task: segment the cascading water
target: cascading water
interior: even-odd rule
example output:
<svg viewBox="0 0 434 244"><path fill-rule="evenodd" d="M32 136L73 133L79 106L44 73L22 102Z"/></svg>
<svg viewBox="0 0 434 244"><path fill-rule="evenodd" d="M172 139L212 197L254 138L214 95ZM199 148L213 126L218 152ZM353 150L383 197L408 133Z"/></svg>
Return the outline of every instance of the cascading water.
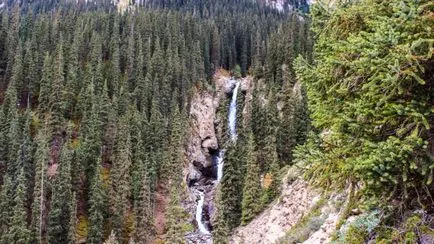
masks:
<svg viewBox="0 0 434 244"><path fill-rule="evenodd" d="M234 88L232 97L230 105L229 118L229 125L231 137L232 140L235 141L237 136L236 131L236 119L237 101L237 94L240 84L240 82L237 82L235 88Z"/></svg>
<svg viewBox="0 0 434 244"><path fill-rule="evenodd" d="M237 137L236 130L236 122L237 98L238 90L240 86L240 82L237 82L235 87L233 91L232 97L229 109L229 117L228 117L230 133L232 141L235 141ZM225 151L221 150L217 158L217 180L218 182L222 179L223 175L223 168L224 162L223 160L224 156L224 152Z"/></svg>
<svg viewBox="0 0 434 244"><path fill-rule="evenodd" d="M207 229L205 225L203 224L202 220L202 216L204 200L204 194L203 192L199 192L200 199L199 199L196 210L196 220L198 224L198 227L201 233L209 235L210 233Z"/></svg>
<svg viewBox="0 0 434 244"><path fill-rule="evenodd" d="M236 129L237 101L237 96L240 85L240 82L237 82L234 88L229 109L228 123L231 139L232 141L236 141L237 137ZM205 194L201 191L199 191L199 200L197 204L196 213L196 222L197 220L199 230L202 234L209 235L211 234L202 221L204 198ZM224 150L220 150L218 156L216 157L217 171L217 183L221 180L223 176L224 156ZM230 81L233 82L233 80Z"/></svg>
<svg viewBox="0 0 434 244"><path fill-rule="evenodd" d="M224 152L225 151L221 150L220 149L219 154L217 157L217 180L218 182L222 179L223 175L223 164Z"/></svg>

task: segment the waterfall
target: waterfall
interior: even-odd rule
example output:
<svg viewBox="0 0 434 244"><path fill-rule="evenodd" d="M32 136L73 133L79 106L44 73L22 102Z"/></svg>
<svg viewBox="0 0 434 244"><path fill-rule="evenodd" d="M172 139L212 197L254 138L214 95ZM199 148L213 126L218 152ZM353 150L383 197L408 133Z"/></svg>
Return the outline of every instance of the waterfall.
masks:
<svg viewBox="0 0 434 244"><path fill-rule="evenodd" d="M237 94L240 84L240 82L237 82L235 88L234 88L232 97L230 105L229 118L229 125L231 137L232 140L235 141L237 136L236 131L236 119L237 101Z"/></svg>
<svg viewBox="0 0 434 244"><path fill-rule="evenodd" d="M232 97L229 109L229 117L228 117L230 133L232 141L235 141L237 137L236 130L236 120L237 116L236 112L237 108L237 95L240 84L240 82L237 82L235 87L233 91ZM224 156L224 151L220 150L219 154L217 157L217 180L218 182L222 179L223 175L223 170L224 160L223 162Z"/></svg>
<svg viewBox="0 0 434 244"><path fill-rule="evenodd" d="M229 114L228 118L229 122L228 122L231 139L234 143L237 139L236 128L236 122L237 116L236 112L237 108L237 94L240 86L240 82L236 82L235 89L234 87L229 110ZM205 194L201 191L199 191L199 200L197 204L196 211L196 220L198 224L199 231L203 234L207 235L211 235L210 231L208 231L206 227L202 221L203 207ZM216 156L217 174L217 183L221 180L223 176L224 156L225 151L220 149L218 156ZM232 83L235 80L231 80Z"/></svg>
<svg viewBox="0 0 434 244"><path fill-rule="evenodd" d="M209 235L210 233L205 226L202 221L202 216L204 200L204 193L200 191L199 194L200 198L197 205L196 212L196 220L198 224L199 229L201 233Z"/></svg>
<svg viewBox="0 0 434 244"><path fill-rule="evenodd" d="M220 149L219 154L217 157L217 181L220 181L222 179L223 173L223 164L224 152L225 151L221 150Z"/></svg>
<svg viewBox="0 0 434 244"><path fill-rule="evenodd" d="M237 116L236 112L237 108L237 95L240 84L240 82L237 82L235 87L233 91L232 97L229 109L229 117L228 117L230 133L232 141L235 141L237 137L236 130L236 120ZM223 162L224 156L224 152L225 151L221 150L217 158L217 165L218 169L217 174L217 181L221 180L223 176L223 170L224 160Z"/></svg>

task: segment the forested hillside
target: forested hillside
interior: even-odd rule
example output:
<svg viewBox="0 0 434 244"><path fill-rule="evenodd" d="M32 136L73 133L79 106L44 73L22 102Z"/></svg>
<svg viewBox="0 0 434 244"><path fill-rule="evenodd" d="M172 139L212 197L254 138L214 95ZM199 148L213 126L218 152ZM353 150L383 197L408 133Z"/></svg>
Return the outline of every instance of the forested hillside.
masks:
<svg viewBox="0 0 434 244"><path fill-rule="evenodd" d="M297 53L309 53L309 46L307 21L296 14L284 13L250 1L204 1L200 4L187 1L180 5L174 1L147 1L147 6L120 13L107 1L98 4L66 1L24 1L19 5L9 0L1 10L0 41L0 172L1 178L0 243L101 243L109 238L125 243L132 240L141 243L152 243L157 235L154 222L158 184L167 186L161 194L170 199L167 210L164 240L168 243L181 243L187 231L180 202L185 196L185 183L182 170L187 166L184 148L192 96L203 91L214 91L213 73L219 68L231 70L238 76L256 73L266 76L271 96L275 97L285 80L280 65L291 62ZM273 136L270 150L274 151L276 138ZM273 110L268 117L277 116L277 110ZM294 53L290 59L286 53Z"/></svg>
<svg viewBox="0 0 434 244"><path fill-rule="evenodd" d="M148 0L123 1L103 0L40 0L28 1L0 0L0 243L324 243L434 243L434 207L433 197L434 155L433 2L429 0L404 0L316 1L311 7L306 0Z"/></svg>

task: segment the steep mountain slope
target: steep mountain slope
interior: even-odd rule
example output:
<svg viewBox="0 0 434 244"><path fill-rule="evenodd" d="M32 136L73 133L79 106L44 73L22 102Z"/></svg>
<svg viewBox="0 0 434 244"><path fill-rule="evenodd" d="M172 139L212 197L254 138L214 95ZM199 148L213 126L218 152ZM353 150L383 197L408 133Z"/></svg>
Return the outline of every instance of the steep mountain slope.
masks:
<svg viewBox="0 0 434 244"><path fill-rule="evenodd" d="M16 3L20 3L23 8L31 8L44 11L61 6L74 6L75 8L79 8L91 10L100 9L116 9L120 11L133 10L137 7L151 9L163 9L190 10L195 9L200 10L204 8L208 9L208 11L212 10L216 4L216 1L204 0L197 1L195 0L171 1L153 0L36 0L30 1L8 0L0 0L0 7L12 6ZM245 11L245 7L256 9L258 6L267 7L281 11L287 11L297 9L306 12L308 9L309 2L305 0L244 0L240 1L232 0L220 0L218 5L224 5L236 11ZM239 8L240 4L244 6L244 8Z"/></svg>
<svg viewBox="0 0 434 244"><path fill-rule="evenodd" d="M236 229L231 238L231 243L248 244L248 243L263 244L270 244L275 243L280 239L285 236L286 232L298 223L303 216L307 215L319 200L320 196L319 194L309 187L307 183L301 180L298 180L292 183L283 182L280 196L275 202L247 225Z"/></svg>

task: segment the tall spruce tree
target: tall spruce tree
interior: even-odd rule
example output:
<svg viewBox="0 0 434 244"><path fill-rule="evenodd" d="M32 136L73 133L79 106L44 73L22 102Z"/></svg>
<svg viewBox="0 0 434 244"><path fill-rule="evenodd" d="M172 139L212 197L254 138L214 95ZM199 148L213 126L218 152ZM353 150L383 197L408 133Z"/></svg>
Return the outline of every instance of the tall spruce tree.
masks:
<svg viewBox="0 0 434 244"><path fill-rule="evenodd" d="M129 124L130 114L127 114L118 119L118 136L116 142L116 148L115 157L111 173L112 191L114 202L113 222L114 226L114 231L119 238L123 238L123 224L131 204L130 202L131 192L131 177L130 173L132 164L131 145L131 133Z"/></svg>
<svg viewBox="0 0 434 244"><path fill-rule="evenodd" d="M46 223L46 207L45 209L46 203L47 167L49 162L49 140L48 138L49 134L48 129L44 128L39 130L36 138L36 142L37 148L35 154L35 182L33 192L32 216L31 229L33 238L32 239L33 242L41 243L45 240L45 236L43 235Z"/></svg>
<svg viewBox="0 0 434 244"><path fill-rule="evenodd" d="M50 109L50 97L52 90L53 68L52 63L52 59L48 52L47 52L44 59L44 63L42 73L42 78L40 82L40 89L38 99L39 113L40 111L42 118ZM58 93L61 91L57 91Z"/></svg>
<svg viewBox="0 0 434 244"><path fill-rule="evenodd" d="M11 223L12 212L13 200L12 183L9 176L7 175L3 177L3 183L1 187L0 196L0 242L3 243L9 243L9 236L8 234Z"/></svg>
<svg viewBox="0 0 434 244"><path fill-rule="evenodd" d="M68 244L72 244L76 243L76 235L77 215L77 209L76 194L77 193L73 192L71 198L71 204L68 206L70 207L69 209L70 213L68 235L67 233Z"/></svg>
<svg viewBox="0 0 434 244"><path fill-rule="evenodd" d="M99 157L95 164L95 168L93 177L91 183L89 202L90 206L89 211L90 218L89 216L90 227L86 242L93 244L97 244L102 242L103 234L104 219L106 204L106 199L107 195L103 185L101 170L101 157Z"/></svg>
<svg viewBox="0 0 434 244"><path fill-rule="evenodd" d="M72 196L71 173L71 165L73 158L72 152L69 143L68 139L64 144L61 152L60 161L54 181L52 185L52 200L50 208L48 227L48 243L69 243L72 241L68 239L68 232L72 223L69 222L71 213L71 206L73 201Z"/></svg>
<svg viewBox="0 0 434 244"><path fill-rule="evenodd" d="M350 179L354 182L363 182L363 192L369 196L375 196L379 199L393 199L390 194L398 197L407 203L413 202L412 197L418 195L418 189L423 189L432 184L432 174L427 174L426 169L432 165L432 137L428 131L432 131L433 119L432 105L433 94L432 65L433 61L431 41L433 37L431 12L433 3L427 0L414 2L393 1L365 1L349 4L338 4L333 10L321 5L315 5L312 10L313 21L312 28L318 37L315 46L315 62L310 66L301 58L297 60L295 68L298 78L306 85L313 124L318 130L328 132L319 137L316 143L310 143L305 147L301 148L297 155L304 155L296 159L310 165L307 174L316 184L326 187L344 188ZM325 15L321 15L326 11L332 11ZM427 153L431 159L426 158Z"/></svg>
<svg viewBox="0 0 434 244"><path fill-rule="evenodd" d="M180 187L179 180L177 181L173 180L170 185L171 185L170 190L170 200L168 209L167 214L167 220L168 218L167 226L166 243L185 243L184 234L183 223L187 217L185 211L180 204Z"/></svg>
<svg viewBox="0 0 434 244"><path fill-rule="evenodd" d="M261 181L260 183L261 174L260 167L258 162L256 153L254 140L252 132L248 132L246 150L246 157L247 165L245 181L243 190L242 207L242 224L246 224L255 217L260 210L262 204L257 200L261 198Z"/></svg>
<svg viewBox="0 0 434 244"><path fill-rule="evenodd" d="M51 91L49 95L49 116L46 116L46 120L48 124L51 131L52 138L51 145L54 147L60 147L61 143L61 137L64 130L64 114L62 109L64 108L64 88L65 78L64 69L63 38L62 35L59 39L59 43L56 47L55 56L53 67L54 71L51 86ZM53 150L55 161L59 157L59 153L57 150Z"/></svg>
<svg viewBox="0 0 434 244"><path fill-rule="evenodd" d="M239 156L236 144L233 142L228 145L225 154L225 160L223 177L221 180L218 192L217 209L218 207L217 218L220 220L215 227L215 231L219 237L216 239L221 240L225 240L232 230L240 224L241 216L241 206L242 194L238 194L242 188L241 164L242 160ZM221 244L226 242L217 242Z"/></svg>
<svg viewBox="0 0 434 244"><path fill-rule="evenodd" d="M26 198L27 194L27 186L26 177L22 168L21 167L18 179L18 184L15 190L14 195L14 205L12 209L12 216L11 216L9 229L7 234L8 238L7 238L9 243L22 243L22 244L31 242L31 232L28 225L27 218L28 212L26 207L28 199Z"/></svg>
<svg viewBox="0 0 434 244"><path fill-rule="evenodd" d="M266 205L279 195L279 188L281 184L279 177L280 168L280 164L277 153L276 146L276 142L275 135L271 134L265 138L266 144L263 150L264 155L268 156L263 158L266 166L266 176L270 182L264 196L263 200Z"/></svg>

